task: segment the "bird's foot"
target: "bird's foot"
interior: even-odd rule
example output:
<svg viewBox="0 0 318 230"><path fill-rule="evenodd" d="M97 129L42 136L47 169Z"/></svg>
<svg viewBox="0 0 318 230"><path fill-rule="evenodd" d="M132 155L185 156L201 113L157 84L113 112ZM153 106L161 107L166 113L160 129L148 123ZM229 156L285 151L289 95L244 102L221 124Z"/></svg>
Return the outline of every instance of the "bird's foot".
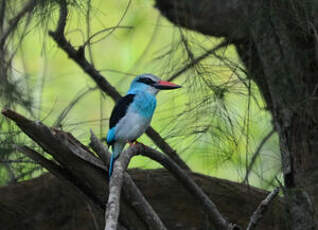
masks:
<svg viewBox="0 0 318 230"><path fill-rule="evenodd" d="M133 142L128 142L128 143L130 146L131 147L137 144L141 144L137 141L131 141Z"/></svg>

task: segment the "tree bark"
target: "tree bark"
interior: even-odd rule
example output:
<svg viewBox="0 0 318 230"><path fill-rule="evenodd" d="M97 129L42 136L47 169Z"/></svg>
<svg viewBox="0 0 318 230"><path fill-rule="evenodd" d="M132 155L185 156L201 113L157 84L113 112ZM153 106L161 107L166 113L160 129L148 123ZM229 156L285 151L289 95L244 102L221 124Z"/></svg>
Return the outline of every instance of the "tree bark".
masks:
<svg viewBox="0 0 318 230"><path fill-rule="evenodd" d="M234 43L251 79L257 84L267 104L267 108L272 115L274 126L279 136L283 171L285 184L285 202L290 218L290 229L317 229L318 211L318 186L316 182L318 178L318 71L318 54L317 50L318 44L317 3L313 1L267 1L257 0L250 1L246 0L230 1L208 1L204 0L194 1L178 0L180 1L156 0L156 5L160 12L176 25L180 25L207 35L218 36L223 36ZM199 12L205 12L202 16Z"/></svg>
<svg viewBox="0 0 318 230"><path fill-rule="evenodd" d="M95 219L99 229L103 229L104 223L104 214L97 209L91 208L87 202L73 187L50 174L46 174L35 179L0 188L0 217L1 229L7 230L22 229L43 230L52 229L89 229L96 230ZM130 170L129 172L136 183L168 228L172 230L176 229L205 229L209 224L206 215L202 212L202 208L190 193L183 189L179 182L165 170L159 169L157 170ZM193 173L192 176L195 180L207 193L211 199L215 200L217 206L230 220L242 226L247 226L251 215L262 200L267 196L267 192L241 184ZM281 198L276 198L266 214L265 218L258 224L258 229L265 229L282 230L286 229L285 222L282 212L283 207ZM134 224L126 229L146 229L137 216ZM98 183L104 184L105 180ZM106 201L106 196L102 202Z"/></svg>
<svg viewBox="0 0 318 230"><path fill-rule="evenodd" d="M156 7L171 21L177 25L197 31L207 35L223 36L234 43L251 79L257 84L272 115L274 125L280 139L283 171L285 181L284 200L276 199L263 220L258 225L259 229L317 229L318 189L318 153L318 77L318 51L317 5L316 1L282 0L269 1L255 0L230 0L226 1L192 0L156 0ZM77 229L93 229L104 228L103 217L108 188L104 166L89 149L81 144L69 134L43 126L40 122L34 123L20 116L18 125L46 151L55 159L46 165L61 181L49 174L33 180L5 187L0 189L0 218L1 228L8 229L69 229L73 227ZM178 181L164 170L134 170L130 172L138 187L142 190L152 206L169 229L208 229L210 225L207 217L198 201L180 185ZM263 191L240 184L191 173L190 174L216 204L220 211L232 222L242 226L247 226L249 218L259 203L267 194ZM138 215L133 206L127 201L130 197L122 197L119 221L119 229L148 229L142 217ZM289 218L285 217L282 206L284 202Z"/></svg>
<svg viewBox="0 0 318 230"><path fill-rule="evenodd" d="M230 40L238 40L246 37L247 30L242 25L242 20L246 19L243 9L244 9L248 0L229 0L225 1L221 0L197 0L199 1L194 0L190 1L182 0L171 1L167 0L156 0L155 7L159 9L162 15L163 15L174 24L194 30L204 34L220 37L226 37Z"/></svg>

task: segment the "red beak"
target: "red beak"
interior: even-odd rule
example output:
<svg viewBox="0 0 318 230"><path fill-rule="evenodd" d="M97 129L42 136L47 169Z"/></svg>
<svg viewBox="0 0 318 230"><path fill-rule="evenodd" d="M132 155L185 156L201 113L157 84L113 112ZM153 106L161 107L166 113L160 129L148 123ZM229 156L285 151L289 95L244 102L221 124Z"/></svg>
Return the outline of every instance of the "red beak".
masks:
<svg viewBox="0 0 318 230"><path fill-rule="evenodd" d="M154 84L154 87L158 89L165 90L174 89L181 88L182 86L175 84L171 82L160 80L158 82Z"/></svg>

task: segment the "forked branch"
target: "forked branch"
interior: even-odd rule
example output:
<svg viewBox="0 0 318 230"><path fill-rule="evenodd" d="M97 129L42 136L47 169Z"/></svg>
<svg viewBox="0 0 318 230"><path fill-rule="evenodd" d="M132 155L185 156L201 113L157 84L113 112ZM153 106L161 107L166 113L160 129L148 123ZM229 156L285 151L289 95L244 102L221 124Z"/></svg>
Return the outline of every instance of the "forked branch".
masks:
<svg viewBox="0 0 318 230"><path fill-rule="evenodd" d="M145 146L143 150L145 150L140 152L141 155L148 157L162 165L175 176L177 180L181 182L184 187L197 199L204 208L210 219L212 223L214 223L217 229L224 230L236 229L237 230L241 228L228 222L225 218L220 212L214 203L204 192L195 182L188 174L185 170L182 169L174 162L168 157L162 154L156 150L147 146Z"/></svg>
<svg viewBox="0 0 318 230"><path fill-rule="evenodd" d="M119 158L115 161L114 166L114 172L109 182L109 195L106 207L105 218L106 225L105 226L105 230L116 230L117 228L120 206L121 192L123 186L124 197L129 197L135 201L131 203L135 208L139 215L143 217L149 228L157 230L166 230L165 226L151 206L147 201L130 176L126 171L131 158L135 155L141 152L142 145L135 145L122 153ZM91 142L90 144L95 151L100 156L109 156L110 154L107 149L97 138L91 130ZM108 158L106 162L109 162Z"/></svg>
<svg viewBox="0 0 318 230"><path fill-rule="evenodd" d="M104 190L107 185L106 180L107 176L105 163L94 155L87 147L83 145L70 134L57 129L53 129L46 126L40 122L32 121L17 113L11 110L3 109L2 114L16 123L21 129L25 133L30 137L58 162L57 164L43 157L30 148L24 147L18 147L22 152L27 155L57 176L71 182L92 200L98 206L104 209L106 204L100 198L99 193ZM147 225L149 229L160 230L166 229L163 224L158 215L149 204L129 175L125 170L118 170L118 166L122 166L119 162L115 164L114 170L122 172L124 177L122 183L124 183L123 193L125 200L129 202L130 206L134 208L137 214ZM96 137L92 134L92 140L95 151L103 151L97 155L105 154L109 155L106 148L100 143ZM130 155L128 151L128 154L122 154L126 165L128 162L126 157ZM116 202L119 202L120 194L118 194ZM127 204L121 210L127 209ZM123 214L126 219L130 217ZM116 179L110 184L113 185ZM135 151L133 147L131 151ZM115 196L118 193L114 192Z"/></svg>

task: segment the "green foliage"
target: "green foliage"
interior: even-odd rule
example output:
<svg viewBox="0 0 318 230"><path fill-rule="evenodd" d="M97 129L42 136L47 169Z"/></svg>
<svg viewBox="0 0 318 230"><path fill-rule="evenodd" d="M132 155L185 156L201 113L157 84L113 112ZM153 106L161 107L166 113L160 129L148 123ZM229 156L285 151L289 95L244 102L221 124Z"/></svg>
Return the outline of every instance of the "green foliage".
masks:
<svg viewBox="0 0 318 230"><path fill-rule="evenodd" d="M235 180L243 180L247 166L260 141L272 129L270 116L266 111L262 100L254 84L248 80L233 47L226 47L193 67L176 80L185 87L180 90L172 92L163 92L158 95L158 106L152 124L167 141L173 145L194 171ZM128 88L133 75L150 72L166 79L218 43L218 40L178 29L161 17L153 7L151 2L144 0L136 1L68 0L70 8L66 31L67 38L76 48L91 38L86 47L86 56L123 95ZM1 94L1 105L7 105L9 101L12 107L28 116L41 120L48 125L55 126L70 132L84 143L88 143L90 127L103 139L106 135L108 127L108 119L113 106L113 101L98 90L94 90L95 84L84 74L82 70L63 53L47 35L48 30L55 29L57 20L57 0L40 1L29 22L23 20L7 44L7 49L16 49L7 80L12 83L2 88L9 94ZM254 168L250 181L255 185L266 187L280 172L280 165L273 164L279 156L277 137L272 137L264 146ZM15 152L13 144L25 143L32 146L31 141L19 133L17 128L3 120L1 128L1 141L7 143L1 147L0 160L18 160L23 156ZM20 163L20 171L12 164L1 164L0 169L2 183L8 181L10 171L22 175L21 179L27 179L23 174L34 176L39 172L36 164ZM133 160L132 167L158 167L153 162L139 157ZM140 139L147 144L154 145L144 136ZM10 17L18 12L18 8L10 13ZM17 0L10 3L10 8L14 3L22 3ZM267 165L276 165L271 169Z"/></svg>

